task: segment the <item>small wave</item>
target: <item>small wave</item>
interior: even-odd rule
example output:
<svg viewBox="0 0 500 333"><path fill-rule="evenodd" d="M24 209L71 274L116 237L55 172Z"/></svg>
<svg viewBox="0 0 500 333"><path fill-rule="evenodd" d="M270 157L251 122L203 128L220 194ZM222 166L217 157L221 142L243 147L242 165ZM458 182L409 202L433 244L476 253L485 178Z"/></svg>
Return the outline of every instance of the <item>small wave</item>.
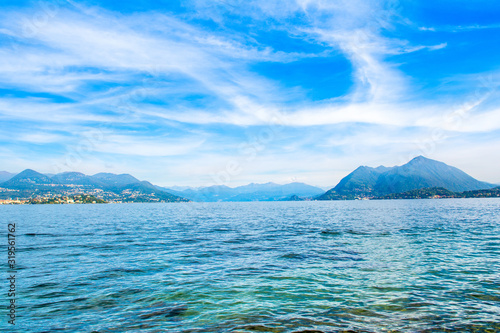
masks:
<svg viewBox="0 0 500 333"><path fill-rule="evenodd" d="M37 284L28 288L29 289L34 289L47 288L59 286L59 284L58 283L50 282L46 282L48 283L43 283Z"/></svg>

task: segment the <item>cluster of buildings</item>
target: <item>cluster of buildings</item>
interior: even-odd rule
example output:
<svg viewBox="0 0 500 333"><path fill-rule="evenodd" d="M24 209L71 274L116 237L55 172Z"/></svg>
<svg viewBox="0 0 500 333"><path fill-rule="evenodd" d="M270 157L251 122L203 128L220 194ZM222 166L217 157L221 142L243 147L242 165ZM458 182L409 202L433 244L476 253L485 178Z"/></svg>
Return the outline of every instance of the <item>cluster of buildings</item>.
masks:
<svg viewBox="0 0 500 333"><path fill-rule="evenodd" d="M13 199L0 199L0 205L9 204L24 204L28 203L29 200Z"/></svg>

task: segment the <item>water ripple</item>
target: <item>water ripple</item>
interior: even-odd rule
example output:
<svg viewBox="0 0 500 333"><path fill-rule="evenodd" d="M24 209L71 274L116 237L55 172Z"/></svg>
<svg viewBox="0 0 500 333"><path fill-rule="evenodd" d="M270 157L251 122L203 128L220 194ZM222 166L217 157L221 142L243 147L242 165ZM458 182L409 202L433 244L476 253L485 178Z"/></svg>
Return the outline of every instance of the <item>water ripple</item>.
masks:
<svg viewBox="0 0 500 333"><path fill-rule="evenodd" d="M235 332L491 332L500 332L500 200L496 199L444 200L250 203L90 205L0 207L0 213L4 220L19 221L19 308L19 332L26 332Z"/></svg>

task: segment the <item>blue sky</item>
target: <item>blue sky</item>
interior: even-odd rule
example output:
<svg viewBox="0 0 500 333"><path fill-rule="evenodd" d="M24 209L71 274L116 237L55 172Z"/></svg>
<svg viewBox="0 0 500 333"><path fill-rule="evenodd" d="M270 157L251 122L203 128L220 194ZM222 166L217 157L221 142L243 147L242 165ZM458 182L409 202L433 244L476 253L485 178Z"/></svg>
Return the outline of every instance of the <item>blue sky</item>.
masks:
<svg viewBox="0 0 500 333"><path fill-rule="evenodd" d="M304 182L325 187L332 186L357 166L400 165L420 154L458 167L481 180L500 183L500 114L498 86L500 82L500 3L496 1L329 1L317 0L259 1L203 0L181 1L4 1L0 3L0 169L16 173L28 167L50 174L65 171L129 173L160 185L206 186L220 184L235 186L252 182Z"/></svg>

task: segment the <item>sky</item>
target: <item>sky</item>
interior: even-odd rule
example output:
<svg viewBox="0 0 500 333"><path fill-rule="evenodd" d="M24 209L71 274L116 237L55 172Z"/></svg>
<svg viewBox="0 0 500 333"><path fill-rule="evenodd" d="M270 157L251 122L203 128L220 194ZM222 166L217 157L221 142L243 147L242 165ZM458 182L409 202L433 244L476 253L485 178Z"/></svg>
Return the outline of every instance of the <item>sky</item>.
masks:
<svg viewBox="0 0 500 333"><path fill-rule="evenodd" d="M45 173L79 171L89 175L101 172L128 173L159 185L207 186L273 182L279 183L300 182L329 188L358 166L401 165L419 154L458 167L479 180L500 184L500 1L477 1L275 0L194 0L130 1L64 0L50 1L2 0L0 8L0 169L16 173L29 168Z"/></svg>

